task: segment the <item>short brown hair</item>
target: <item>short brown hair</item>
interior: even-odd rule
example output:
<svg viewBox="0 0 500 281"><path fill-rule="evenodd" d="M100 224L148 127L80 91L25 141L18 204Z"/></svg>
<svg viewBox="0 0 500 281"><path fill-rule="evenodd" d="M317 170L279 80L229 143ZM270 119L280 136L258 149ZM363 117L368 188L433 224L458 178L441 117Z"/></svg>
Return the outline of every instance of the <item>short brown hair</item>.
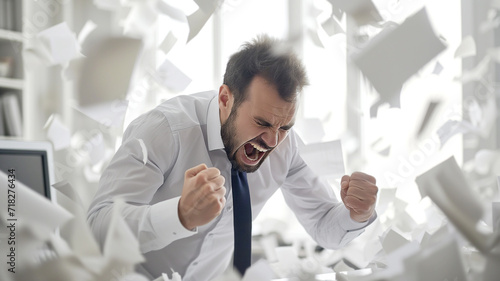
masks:
<svg viewBox="0 0 500 281"><path fill-rule="evenodd" d="M279 46L284 46L283 42L265 35L259 35L251 42L247 42L241 46L241 50L231 56L227 64L226 70L224 77L223 83L228 86L235 98L234 105L235 110L246 98L246 90L252 80L255 76L261 76L276 87L281 98L286 101L291 102L295 101L298 94L304 86L308 84L308 80L304 66L300 60L294 52L287 50L283 50Z"/></svg>

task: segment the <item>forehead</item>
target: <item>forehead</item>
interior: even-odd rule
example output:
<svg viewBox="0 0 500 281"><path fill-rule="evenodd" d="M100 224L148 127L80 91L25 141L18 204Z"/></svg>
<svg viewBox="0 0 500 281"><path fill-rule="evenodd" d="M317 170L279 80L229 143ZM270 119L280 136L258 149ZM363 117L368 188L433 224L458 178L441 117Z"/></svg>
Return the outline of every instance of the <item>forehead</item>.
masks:
<svg viewBox="0 0 500 281"><path fill-rule="evenodd" d="M289 102L282 99L279 94L275 86L269 83L263 78L259 76L255 76L249 86L247 92L247 98L245 102L249 102L251 106L250 107L253 117L258 117L268 119L266 121L270 122L289 123L295 115L296 107L296 102Z"/></svg>

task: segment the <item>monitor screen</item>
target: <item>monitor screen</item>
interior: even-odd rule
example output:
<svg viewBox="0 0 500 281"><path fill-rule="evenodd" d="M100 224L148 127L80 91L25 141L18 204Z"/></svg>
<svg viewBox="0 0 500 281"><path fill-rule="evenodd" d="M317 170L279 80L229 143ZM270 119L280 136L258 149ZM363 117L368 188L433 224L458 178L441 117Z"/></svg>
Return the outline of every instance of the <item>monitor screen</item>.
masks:
<svg viewBox="0 0 500 281"><path fill-rule="evenodd" d="M0 140L0 170L7 174L11 174L10 171L14 172L17 181L21 182L28 187L34 190L46 198L51 199L51 170L50 166L51 162L51 148L49 144L44 142L32 142L22 141Z"/></svg>

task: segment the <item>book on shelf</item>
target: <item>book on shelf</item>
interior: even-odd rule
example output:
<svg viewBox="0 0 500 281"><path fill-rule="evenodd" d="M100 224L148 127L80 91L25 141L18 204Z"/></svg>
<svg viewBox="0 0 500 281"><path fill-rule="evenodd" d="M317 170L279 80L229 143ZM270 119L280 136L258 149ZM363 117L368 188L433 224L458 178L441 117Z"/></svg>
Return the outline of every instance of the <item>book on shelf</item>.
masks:
<svg viewBox="0 0 500 281"><path fill-rule="evenodd" d="M1 111L3 111L4 135L11 136L22 136L22 117L20 105L18 95L16 92L5 92L0 94L1 106Z"/></svg>
<svg viewBox="0 0 500 281"><path fill-rule="evenodd" d="M16 30L17 26L16 25L16 1L19 1L17 0L0 0L0 29L11 30Z"/></svg>

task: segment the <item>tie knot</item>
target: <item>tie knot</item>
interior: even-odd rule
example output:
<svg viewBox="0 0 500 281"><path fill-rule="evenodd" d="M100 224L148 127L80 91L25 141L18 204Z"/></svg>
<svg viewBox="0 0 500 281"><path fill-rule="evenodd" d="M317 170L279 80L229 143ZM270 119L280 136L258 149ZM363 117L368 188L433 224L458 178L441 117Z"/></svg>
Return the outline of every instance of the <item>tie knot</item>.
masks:
<svg viewBox="0 0 500 281"><path fill-rule="evenodd" d="M233 175L244 176L242 175L246 176L246 172L242 171L236 167L232 167L231 170L231 174Z"/></svg>

